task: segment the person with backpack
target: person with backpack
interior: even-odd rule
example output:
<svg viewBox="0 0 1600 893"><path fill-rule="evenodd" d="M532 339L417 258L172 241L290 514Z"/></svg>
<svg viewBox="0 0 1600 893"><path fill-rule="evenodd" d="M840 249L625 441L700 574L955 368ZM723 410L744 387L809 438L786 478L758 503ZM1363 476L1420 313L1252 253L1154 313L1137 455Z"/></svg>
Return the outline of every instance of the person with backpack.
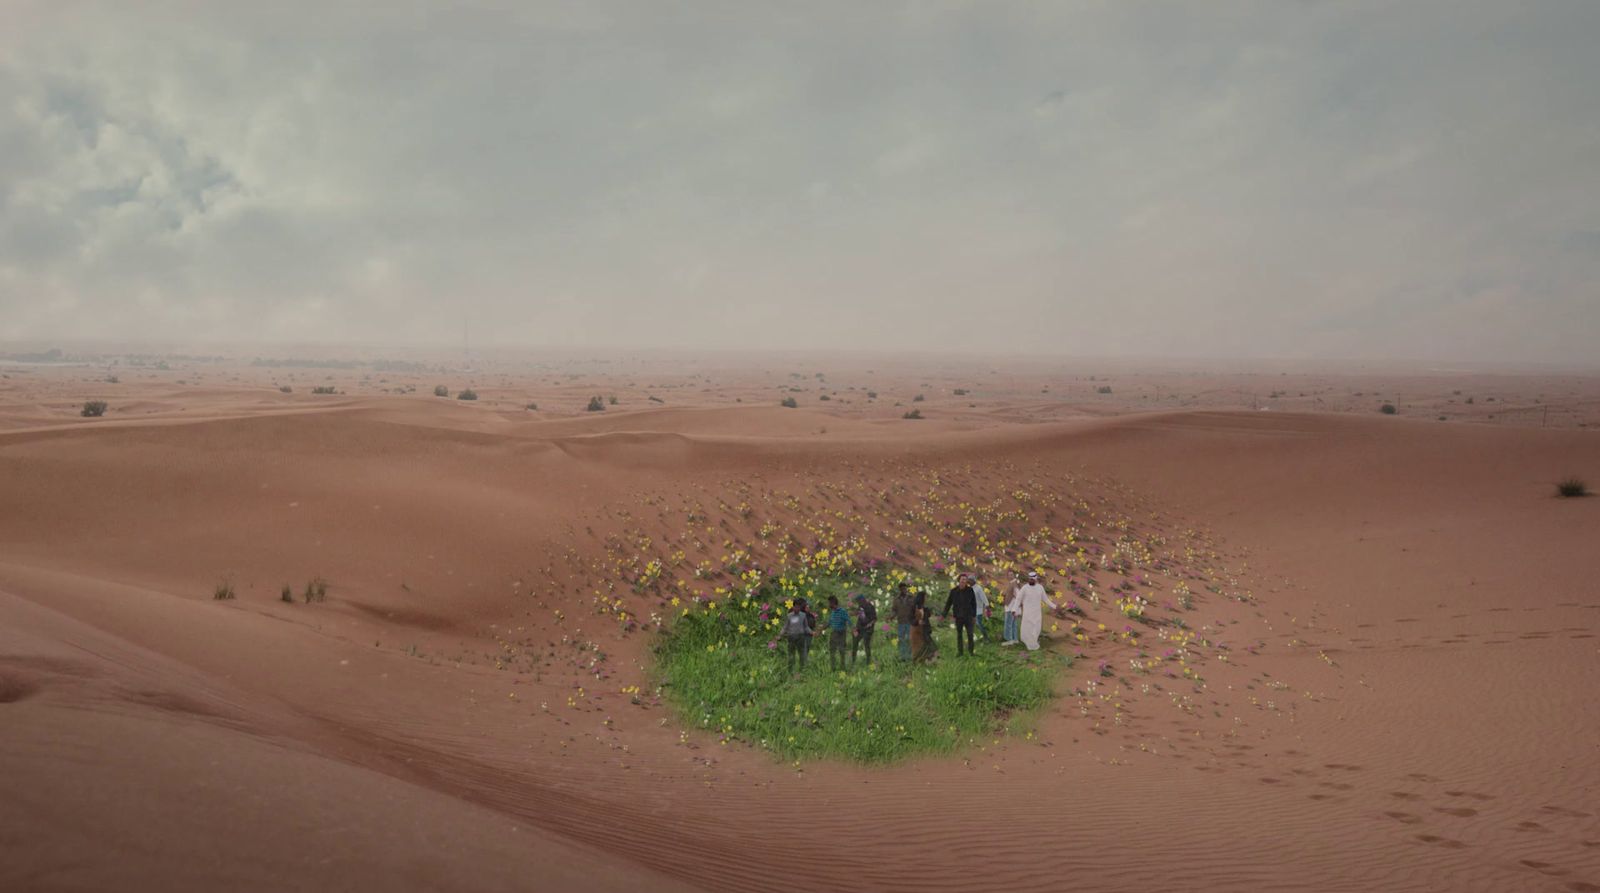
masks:
<svg viewBox="0 0 1600 893"><path fill-rule="evenodd" d="M912 627L915 620L915 605L907 583L901 582L893 602L892 610L897 626L897 640L899 656L902 660L909 661L913 659Z"/></svg>
<svg viewBox="0 0 1600 893"><path fill-rule="evenodd" d="M968 576L962 573L958 578L956 587L951 589L941 614L942 618L954 615L958 650L958 655L974 653L974 630L977 613L977 598Z"/></svg>
<svg viewBox="0 0 1600 893"><path fill-rule="evenodd" d="M835 596L828 596L829 612L827 618L829 633L828 649L829 653L830 671L842 671L846 669L845 651L850 619L848 611L842 607Z"/></svg>
<svg viewBox="0 0 1600 893"><path fill-rule="evenodd" d="M802 673L806 667L811 637L814 632L814 621L808 610L804 599L796 599L786 617L780 632L787 643L788 663L791 674L795 671L796 656L798 655L799 667Z"/></svg>
<svg viewBox="0 0 1600 893"><path fill-rule="evenodd" d="M866 661L869 667L873 664L872 651L872 642L878 615L876 607L865 594L857 594L854 599L858 607L857 620L850 655L850 666L853 671L856 661L858 652L863 645L865 646Z"/></svg>

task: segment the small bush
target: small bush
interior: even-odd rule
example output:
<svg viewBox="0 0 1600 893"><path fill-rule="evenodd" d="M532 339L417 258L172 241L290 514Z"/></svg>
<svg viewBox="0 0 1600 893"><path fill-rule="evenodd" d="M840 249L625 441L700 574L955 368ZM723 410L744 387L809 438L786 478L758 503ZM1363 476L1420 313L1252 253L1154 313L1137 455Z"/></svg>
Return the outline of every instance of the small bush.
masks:
<svg viewBox="0 0 1600 893"><path fill-rule="evenodd" d="M1388 415L1393 415L1397 413L1397 409L1393 403L1383 403L1380 408L1380 413Z"/></svg>
<svg viewBox="0 0 1600 893"><path fill-rule="evenodd" d="M474 401L478 399L478 395L470 387L459 392L457 396L457 400L468 401Z"/></svg>
<svg viewBox="0 0 1600 893"><path fill-rule="evenodd" d="M120 383L120 378L116 375L109 375L105 380L107 383L116 384Z"/></svg>
<svg viewBox="0 0 1600 893"><path fill-rule="evenodd" d="M586 411L592 412L605 411L606 405L600 396L594 396L590 398L586 407Z"/></svg>
<svg viewBox="0 0 1600 893"><path fill-rule="evenodd" d="M913 402L922 402L925 400L925 396L922 394L918 394L913 398Z"/></svg>
<svg viewBox="0 0 1600 893"><path fill-rule="evenodd" d="M903 414L902 419L917 420L924 418L919 409L915 409L915 408Z"/></svg>
<svg viewBox="0 0 1600 893"><path fill-rule="evenodd" d="M447 397L450 395L447 387L443 385L437 385L433 392L435 397Z"/></svg>
<svg viewBox="0 0 1600 893"><path fill-rule="evenodd" d="M614 395L612 395L607 397L607 403L610 405L618 405L618 398Z"/></svg>
<svg viewBox="0 0 1600 893"><path fill-rule="evenodd" d="M1474 404L1475 400L1473 399L1475 398L1468 396L1464 402L1469 405Z"/></svg>
<svg viewBox="0 0 1600 893"><path fill-rule="evenodd" d="M337 390L334 386L314 386L311 392L315 395L333 395L338 393Z"/></svg>
<svg viewBox="0 0 1600 893"><path fill-rule="evenodd" d="M792 397L786 397L781 400L781 406L788 408L798 408L798 403L796 399Z"/></svg>
<svg viewBox="0 0 1600 893"><path fill-rule="evenodd" d="M289 584L285 583L280 592L280 601L287 603L293 603L294 599L292 587Z"/></svg>
<svg viewBox="0 0 1600 893"><path fill-rule="evenodd" d="M967 390L963 388L957 388L952 391L955 396L964 396L968 394Z"/></svg>
<svg viewBox="0 0 1600 893"><path fill-rule="evenodd" d="M84 402L81 411L81 417L102 417L108 409L108 404L104 401L94 400Z"/></svg>
<svg viewBox="0 0 1600 893"><path fill-rule="evenodd" d="M831 401L831 397L827 394L822 394L819 398L820 401Z"/></svg>
<svg viewBox="0 0 1600 893"><path fill-rule="evenodd" d="M1112 387L1108 385L1104 385L1097 387L1096 392L1099 394L1109 394L1113 393Z"/></svg>
<svg viewBox="0 0 1600 893"><path fill-rule="evenodd" d="M1591 496L1585 481L1575 476L1570 476L1557 483L1557 492L1560 497L1569 498Z"/></svg>
<svg viewBox="0 0 1600 893"><path fill-rule="evenodd" d="M313 579L307 583L303 593L303 599L305 603L322 602L325 600L327 591L327 582L319 577Z"/></svg>
<svg viewBox="0 0 1600 893"><path fill-rule="evenodd" d="M658 404L663 404L665 403L664 399L658 397L653 395L647 397L648 401Z"/></svg>
<svg viewBox="0 0 1600 893"><path fill-rule="evenodd" d="M235 592L230 581L224 580L217 583L213 591L213 600L233 600L235 597Z"/></svg>
<svg viewBox="0 0 1600 893"><path fill-rule="evenodd" d="M537 402L530 402L525 407L527 411L538 411L539 408Z"/></svg>
<svg viewBox="0 0 1600 893"><path fill-rule="evenodd" d="M286 385L281 385L278 389L281 393L288 394L293 392L292 386Z"/></svg>
<svg viewBox="0 0 1600 893"><path fill-rule="evenodd" d="M879 396L876 391L868 390L866 396L867 394L868 399L875 399Z"/></svg>

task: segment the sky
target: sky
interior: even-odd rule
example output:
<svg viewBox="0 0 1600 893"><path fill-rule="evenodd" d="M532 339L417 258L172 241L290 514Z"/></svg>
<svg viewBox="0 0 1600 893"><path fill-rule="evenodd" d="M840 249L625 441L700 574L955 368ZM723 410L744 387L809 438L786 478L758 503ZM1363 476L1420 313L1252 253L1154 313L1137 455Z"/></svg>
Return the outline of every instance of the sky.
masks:
<svg viewBox="0 0 1600 893"><path fill-rule="evenodd" d="M518 3L0 0L0 340L132 339L440 345L543 346L997 352L1034 355L1332 358L1585 362L1600 354L1600 2L1482 0L1182 2Z"/></svg>

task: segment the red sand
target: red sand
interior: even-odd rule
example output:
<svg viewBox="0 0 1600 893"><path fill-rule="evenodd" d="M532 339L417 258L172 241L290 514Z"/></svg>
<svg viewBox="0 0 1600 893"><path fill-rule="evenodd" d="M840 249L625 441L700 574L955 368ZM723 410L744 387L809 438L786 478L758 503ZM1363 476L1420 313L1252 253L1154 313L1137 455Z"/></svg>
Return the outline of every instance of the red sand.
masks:
<svg viewBox="0 0 1600 893"><path fill-rule="evenodd" d="M46 367L0 363L0 889L1009 889L1600 890L1600 548L1600 499L1554 499L1553 481L1575 473L1600 486L1600 378L1576 374L1020 365L818 356L775 359L644 357L527 362L500 356L476 373L251 367L234 361ZM839 499L881 526L893 514L866 497L937 476L954 499L984 499L1022 480L1077 481L1086 498L1159 529L1209 529L1216 553L1193 558L1255 596L1246 602L1201 592L1194 618L1238 643L1234 661L1207 669L1208 692L1182 711L1172 695L1111 679L1085 694L1096 660L1128 657L1105 642L1069 672L1033 739L1001 738L966 755L875 770L818 761L798 767L681 727L664 707L633 704L622 688L643 683L649 638L594 613L609 537L682 533L688 506L711 506L707 539L739 533L719 504L758 499L757 516L781 519ZM321 575L332 584L325 604L281 604L277 588ZM472 383L480 401L432 398L432 385ZM112 403L105 419L79 419L75 409L91 397ZM581 411L591 394L619 396L604 414ZM239 590L232 603L209 597L224 576Z"/></svg>

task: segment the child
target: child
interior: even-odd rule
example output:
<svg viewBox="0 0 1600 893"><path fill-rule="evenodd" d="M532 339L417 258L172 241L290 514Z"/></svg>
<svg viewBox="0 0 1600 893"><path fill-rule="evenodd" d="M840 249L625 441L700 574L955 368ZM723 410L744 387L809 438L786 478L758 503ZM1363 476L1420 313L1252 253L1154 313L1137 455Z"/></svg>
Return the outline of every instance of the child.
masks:
<svg viewBox="0 0 1600 893"><path fill-rule="evenodd" d="M828 600L829 612L827 618L829 630L829 650L830 670L840 671L846 669L845 658L847 631L850 624L849 614L839 603L837 597L829 596Z"/></svg>
<svg viewBox="0 0 1600 893"><path fill-rule="evenodd" d="M789 670L792 674L795 670L796 654L799 658L799 667L802 672L806 665L811 637L814 633L813 622L804 599L796 599L786 617L781 631L788 644L788 658Z"/></svg>

